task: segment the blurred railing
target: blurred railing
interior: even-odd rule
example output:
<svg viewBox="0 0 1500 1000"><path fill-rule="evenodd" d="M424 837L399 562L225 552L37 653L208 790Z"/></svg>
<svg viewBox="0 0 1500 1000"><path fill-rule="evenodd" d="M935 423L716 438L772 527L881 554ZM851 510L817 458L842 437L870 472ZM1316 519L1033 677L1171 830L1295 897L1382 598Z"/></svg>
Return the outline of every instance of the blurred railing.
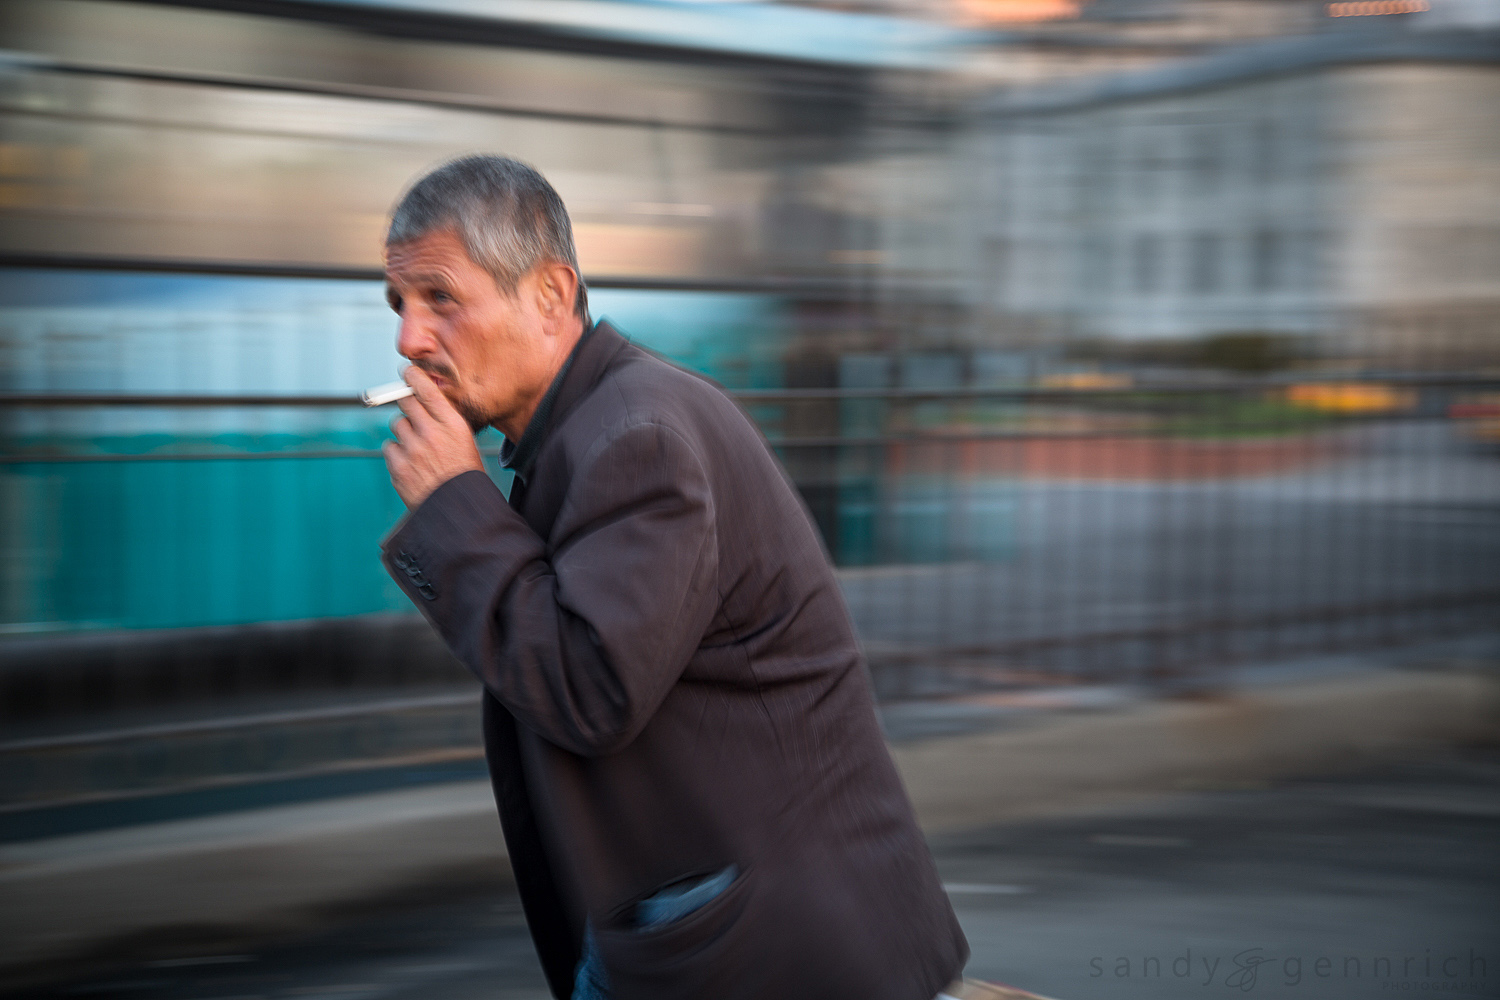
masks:
<svg viewBox="0 0 1500 1000"><path fill-rule="evenodd" d="M1073 375L1074 384L964 389L800 389L740 391L733 393L762 426L805 495L836 560L883 697L899 697L1026 682L1040 676L1083 681L1164 681L1232 661L1403 640L1493 623L1500 598L1500 441L1494 412L1500 380L1466 376L1212 379ZM350 407L358 401L332 395L0 394L2 408L111 407ZM3 464L380 458L376 448L267 451L167 450L138 454L70 454L56 449L11 451Z"/></svg>
<svg viewBox="0 0 1500 1000"><path fill-rule="evenodd" d="M1222 379L1084 374L1054 377L1066 385L952 389L796 389L733 392L769 437L822 529L867 653L878 695L886 700L1094 682L1192 688L1222 683L1226 665L1461 634L1500 623L1500 379L1474 376ZM0 743L0 841L253 804L477 775L481 764L471 682L415 614L385 614L198 628L65 630L5 637L0 702L9 737ZM284 460L311 469L327 458L377 462L377 449L166 450L137 454L71 453L55 438L0 455L5 470L89 467ZM358 400L337 395L0 394L0 415L91 408L349 408ZM326 522L301 543L333 545L335 562L357 557L341 530L375 555L365 522ZM384 472L375 464L367 476L324 476L300 502L327 507L335 490L374 488ZM166 533L201 531L211 512L155 526ZM182 555L153 553L157 566L182 574ZM233 564L198 566L198 578L247 569ZM211 562L220 549L182 547ZM151 474L145 481L165 490L175 481Z"/></svg>

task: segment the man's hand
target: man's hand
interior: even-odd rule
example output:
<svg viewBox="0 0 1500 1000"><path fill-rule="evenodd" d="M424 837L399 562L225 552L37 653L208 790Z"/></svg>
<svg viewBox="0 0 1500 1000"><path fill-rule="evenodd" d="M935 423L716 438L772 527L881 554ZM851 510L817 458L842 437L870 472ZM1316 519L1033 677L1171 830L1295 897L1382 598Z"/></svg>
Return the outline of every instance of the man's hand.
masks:
<svg viewBox="0 0 1500 1000"><path fill-rule="evenodd" d="M483 469L482 460L469 425L423 370L412 365L404 374L415 394L398 402L403 415L393 420L391 426L396 440L384 442L382 449L393 485L409 509L414 509L442 484L467 471Z"/></svg>

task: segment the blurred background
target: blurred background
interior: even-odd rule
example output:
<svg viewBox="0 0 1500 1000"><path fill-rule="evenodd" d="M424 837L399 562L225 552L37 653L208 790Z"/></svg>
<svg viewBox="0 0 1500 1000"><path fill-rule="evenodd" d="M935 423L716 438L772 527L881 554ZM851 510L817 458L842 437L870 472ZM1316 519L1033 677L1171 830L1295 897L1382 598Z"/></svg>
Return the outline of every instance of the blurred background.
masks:
<svg viewBox="0 0 1500 1000"><path fill-rule="evenodd" d="M1364 870L1444 853L1463 870L1405 874L1431 908L1358 932L1368 976L1378 956L1472 954L1497 940L1489 906L1435 902L1495 888L1493 790L1494 670L1500 659L1500 0L886 0L764 3L661 0L5 0L0 22L0 895L8 894L0 964L33 984L153 960L151 975L69 988L98 995L269 996L336 974L234 952L225 968L280 968L278 985L203 987L162 969L194 969L218 944L348 925L348 905L425 885L424 907L481 897L498 920L452 919L524 943L496 872L473 685L379 567L377 543L402 512L378 455L390 413L357 406L358 390L396 377L395 319L383 302L380 244L388 209L414 177L455 154L501 151L539 167L569 204L595 316L731 389L772 442L821 529L866 649L886 725L947 875L1010 838L1149 849L1196 843L1180 833L1014 832L1016 806L1121 790L1224 788L1383 762L1363 779L1384 789L1446 787L1447 805L1368 856L1289 854L1299 892L1337 856ZM982 971L1073 995L1099 995L1088 920L1056 910L1064 951L1003 946L1037 919L1002 910L1033 892L991 873L952 883ZM392 816L483 817L470 846L383 834L355 849L328 830L388 831ZM1205 896L1185 892L1130 954L1172 961ZM992 741L1078 721L1141 724L1139 744L1078 732L1047 750ZM520 944L515 966L479 978L539 997L540 976ZM1320 794L1255 784L1267 815L1290 816ZM1322 850L1373 820L1303 817ZM1179 996L1114 965L1109 996ZM1180 712L1198 737L1174 749L1150 711ZM1232 850L1203 893L1253 878ZM387 880L334 874L363 850ZM1500 996L1469 970L1442 989ZM242 852L317 841L300 859ZM1082 864L1077 853L1032 860L1042 873ZM1446 936L1418 947L1407 932L1436 920ZM1370 995L1347 975L1318 996ZM469 994L396 976L424 997ZM1325 886L1341 907L1375 889ZM1225 930L1225 956L1263 939ZM1007 780L1051 760L1024 789Z"/></svg>

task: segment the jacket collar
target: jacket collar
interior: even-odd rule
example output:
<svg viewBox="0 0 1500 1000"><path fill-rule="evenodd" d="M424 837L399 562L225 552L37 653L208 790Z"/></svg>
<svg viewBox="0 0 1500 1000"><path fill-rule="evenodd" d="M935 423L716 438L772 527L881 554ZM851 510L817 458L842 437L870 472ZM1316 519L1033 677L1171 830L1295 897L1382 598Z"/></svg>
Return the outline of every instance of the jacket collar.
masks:
<svg viewBox="0 0 1500 1000"><path fill-rule="evenodd" d="M512 470L523 483L528 481L535 462L552 426L562 422L574 406L593 389L615 355L628 341L606 322L600 321L584 333L553 381L529 422L519 441L513 443L507 439L502 446L500 456L502 466Z"/></svg>

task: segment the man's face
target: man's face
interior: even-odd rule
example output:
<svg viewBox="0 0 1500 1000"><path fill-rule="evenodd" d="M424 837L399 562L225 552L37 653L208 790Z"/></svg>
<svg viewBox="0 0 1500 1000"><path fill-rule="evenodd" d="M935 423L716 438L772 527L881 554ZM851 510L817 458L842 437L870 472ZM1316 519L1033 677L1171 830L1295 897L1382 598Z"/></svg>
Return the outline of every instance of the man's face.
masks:
<svg viewBox="0 0 1500 1000"><path fill-rule="evenodd" d="M401 318L397 351L432 376L443 393L476 431L487 425L514 423L510 418L527 412L545 392L551 376L543 319L529 290L532 283L524 276L515 293L502 292L491 275L471 260L456 233L446 229L386 248L387 299Z"/></svg>

